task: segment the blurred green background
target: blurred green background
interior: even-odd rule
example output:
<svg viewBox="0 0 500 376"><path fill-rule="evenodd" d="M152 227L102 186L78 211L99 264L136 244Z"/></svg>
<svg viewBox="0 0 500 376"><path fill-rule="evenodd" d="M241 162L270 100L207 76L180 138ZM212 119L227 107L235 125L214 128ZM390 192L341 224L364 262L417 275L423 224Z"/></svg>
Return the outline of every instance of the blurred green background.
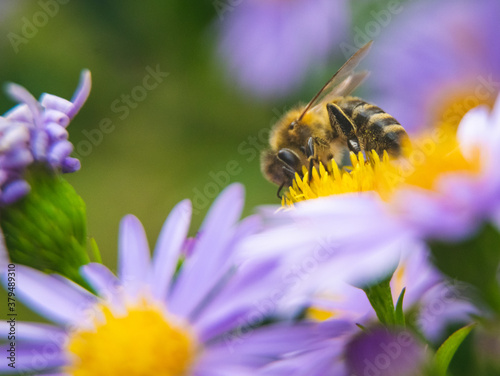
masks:
<svg viewBox="0 0 500 376"><path fill-rule="evenodd" d="M258 150L244 155L238 152L238 146L270 125L276 104L252 103L242 94L236 93L224 79L213 51L214 37L211 30L216 11L209 0L193 3L181 1L110 1L92 0L88 1L69 1L26 43L19 44L17 54L7 38L1 40L0 82L12 81L23 85L37 97L44 91L69 99L77 85L81 69L88 68L92 73L93 87L88 101L69 128L70 138L80 155L82 169L77 173L66 176L87 203L89 235L95 237L101 250L105 264L115 268L118 226L124 214L133 213L142 221L153 244L168 213L175 204L185 198L194 199L197 192L203 192L207 183L216 181L209 173L219 174L220 182L216 182L219 192L227 183L224 172L230 160L238 164L229 180L244 183L247 192L246 213L258 204L277 202L275 188L260 176ZM41 7L36 1L17 1L11 1L8 18L3 20L0 33L5 37L10 31L20 35L24 16L30 20ZM123 95L130 95L148 73L147 67L169 73L167 77L141 101L127 105L120 101ZM213 198L199 199L191 231L196 231ZM111 133L98 135L99 123L106 118L111 119L114 128ZM14 104L2 91L0 111L5 112ZM118 111L119 106L128 107L129 113ZM121 102L113 111L112 103Z"/></svg>

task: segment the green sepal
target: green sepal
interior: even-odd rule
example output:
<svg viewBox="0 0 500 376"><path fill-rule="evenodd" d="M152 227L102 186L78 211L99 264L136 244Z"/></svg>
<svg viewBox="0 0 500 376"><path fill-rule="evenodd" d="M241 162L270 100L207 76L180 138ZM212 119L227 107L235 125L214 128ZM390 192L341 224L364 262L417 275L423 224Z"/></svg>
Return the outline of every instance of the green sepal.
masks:
<svg viewBox="0 0 500 376"><path fill-rule="evenodd" d="M100 251L96 241L94 237L90 238L90 246L91 254L93 262L102 263L102 259Z"/></svg>
<svg viewBox="0 0 500 376"><path fill-rule="evenodd" d="M489 223L486 223L470 238L454 243L438 241L431 241L428 243L433 255L435 264L441 271L454 279L468 283L477 288L477 293L480 299L487 304L500 315L500 284L498 280L498 269L500 262L500 233L496 227Z"/></svg>
<svg viewBox="0 0 500 376"><path fill-rule="evenodd" d="M369 331L368 330L366 327L359 323L354 324L363 331L365 332Z"/></svg>
<svg viewBox="0 0 500 376"><path fill-rule="evenodd" d="M30 184L31 190L29 194L14 204L0 209L0 225L5 237L5 241L10 258L13 263L26 265L44 272L56 272L86 287L86 284L79 273L79 267L90 262L86 250L86 212L84 203L73 187L60 176L47 170L41 166L31 168L25 179Z"/></svg>
<svg viewBox="0 0 500 376"><path fill-rule="evenodd" d="M406 290L406 286L405 288L403 288L398 298L398 299L395 310L395 316L396 324L405 327L405 318L403 308L403 301Z"/></svg>
<svg viewBox="0 0 500 376"><path fill-rule="evenodd" d="M440 346L435 355L433 364L434 366L433 370L432 375L439 376L446 376L449 365L453 357L461 344L469 334L476 324L470 324L456 331L447 338L444 343Z"/></svg>

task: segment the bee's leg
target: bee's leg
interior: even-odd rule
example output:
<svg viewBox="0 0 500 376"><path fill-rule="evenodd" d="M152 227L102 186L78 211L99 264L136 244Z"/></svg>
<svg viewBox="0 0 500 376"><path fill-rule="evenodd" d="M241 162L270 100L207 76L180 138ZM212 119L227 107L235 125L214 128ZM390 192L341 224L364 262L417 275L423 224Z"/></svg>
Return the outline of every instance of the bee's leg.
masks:
<svg viewBox="0 0 500 376"><path fill-rule="evenodd" d="M277 193L277 197L281 200L282 200L281 190L282 190L285 184L285 182L282 182L278 189Z"/></svg>
<svg viewBox="0 0 500 376"><path fill-rule="evenodd" d="M330 123L333 129L338 127L343 135L347 138L347 145L350 151L351 151L357 155L361 150L361 146L358 138L355 131L355 127L351 120L347 116L340 107L332 103L328 103L326 107L328 112Z"/></svg>
<svg viewBox="0 0 500 376"><path fill-rule="evenodd" d="M299 157L293 150L286 148L278 150L277 157L283 164L282 168L284 175L288 180L284 180L278 189L277 196L281 199L280 193L282 189L286 184L291 185L295 177L296 172L301 176L301 162Z"/></svg>
<svg viewBox="0 0 500 376"><path fill-rule="evenodd" d="M277 192L277 196L281 201L282 197L280 193L285 185L291 186L293 181L295 177L295 172L290 166L286 165L285 165L281 167L283 171L285 176L289 179L289 182L288 182L284 180L279 187Z"/></svg>
<svg viewBox="0 0 500 376"><path fill-rule="evenodd" d="M306 151L306 155L308 158L316 156L315 155L315 145L313 137L309 137L307 143Z"/></svg>
<svg viewBox="0 0 500 376"><path fill-rule="evenodd" d="M308 175L308 179L309 183L311 182L312 178L312 171L314 167L314 162L317 162L317 159L315 155L315 143L313 137L309 137L307 143L307 145L305 149L307 158L308 158L309 164Z"/></svg>

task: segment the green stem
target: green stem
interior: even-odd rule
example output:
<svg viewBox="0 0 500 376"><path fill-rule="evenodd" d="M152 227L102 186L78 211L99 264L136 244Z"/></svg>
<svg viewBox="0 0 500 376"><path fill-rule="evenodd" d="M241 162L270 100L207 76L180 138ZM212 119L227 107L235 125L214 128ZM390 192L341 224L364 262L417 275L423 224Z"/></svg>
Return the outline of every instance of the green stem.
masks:
<svg viewBox="0 0 500 376"><path fill-rule="evenodd" d="M363 288L363 289L376 313L377 316L381 323L385 325L396 325L397 323L393 300L390 285L391 277L371 286Z"/></svg>

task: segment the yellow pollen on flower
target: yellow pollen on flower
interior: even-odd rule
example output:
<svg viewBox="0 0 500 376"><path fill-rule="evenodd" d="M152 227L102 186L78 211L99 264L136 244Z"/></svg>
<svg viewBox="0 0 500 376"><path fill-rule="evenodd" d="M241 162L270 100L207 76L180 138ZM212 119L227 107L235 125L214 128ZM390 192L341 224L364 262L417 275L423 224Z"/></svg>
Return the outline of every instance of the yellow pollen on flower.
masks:
<svg viewBox="0 0 500 376"><path fill-rule="evenodd" d="M466 113L470 110L478 106L483 105L493 108L497 96L497 92L493 91L477 82L470 83L456 87L450 87L437 95L433 96L431 100L434 104L431 110L434 121L441 127L448 127L453 130L457 129L460 122Z"/></svg>
<svg viewBox="0 0 500 376"><path fill-rule="evenodd" d="M336 316L336 312L334 310L330 310L317 307L312 307L308 308L306 312L306 317L315 321L325 321Z"/></svg>
<svg viewBox="0 0 500 376"><path fill-rule="evenodd" d="M406 287L406 267L404 264L400 264L396 270L393 276L392 281L393 286L392 287L392 291L397 292L395 293L400 294L402 290Z"/></svg>
<svg viewBox="0 0 500 376"><path fill-rule="evenodd" d="M399 183L400 177L398 168L390 162L386 152L382 159L373 150L370 160L366 162L361 152L357 158L352 152L351 157L352 167L340 169L333 158L326 168L320 163L319 169L312 169L312 177L309 182L309 172L304 169L304 176L302 179L297 173L293 184L285 194L282 199L283 206L289 206L296 202L321 197L339 194L370 191L376 191L385 196L390 194L396 187Z"/></svg>
<svg viewBox="0 0 500 376"><path fill-rule="evenodd" d="M377 192L383 200L388 201L397 190L404 186L412 186L430 190L434 189L436 181L443 175L447 173L459 173L477 174L480 170L479 157L468 161L462 154L453 128L448 126L438 128L413 140L412 146L404 146L405 156L396 160L391 160L385 151L382 160L375 151L367 152L368 160L360 153L357 157L351 152L351 166L340 170L333 158L326 168L320 163L318 168L313 168L311 180L308 172L304 167L302 179L297 173L293 184L283 196L282 201L282 206L293 206L294 203L315 198L340 194L373 191Z"/></svg>
<svg viewBox="0 0 500 376"><path fill-rule="evenodd" d="M68 342L67 351L72 360L72 364L66 367L65 373L74 376L116 376L120 375L135 376L146 375L169 376L180 376L187 375L194 358L196 349L195 342L187 328L179 325L168 320L160 308L146 303L142 303L128 309L126 315L116 315L106 306L100 307L103 317L96 319L93 330L80 330L71 334Z"/></svg>

